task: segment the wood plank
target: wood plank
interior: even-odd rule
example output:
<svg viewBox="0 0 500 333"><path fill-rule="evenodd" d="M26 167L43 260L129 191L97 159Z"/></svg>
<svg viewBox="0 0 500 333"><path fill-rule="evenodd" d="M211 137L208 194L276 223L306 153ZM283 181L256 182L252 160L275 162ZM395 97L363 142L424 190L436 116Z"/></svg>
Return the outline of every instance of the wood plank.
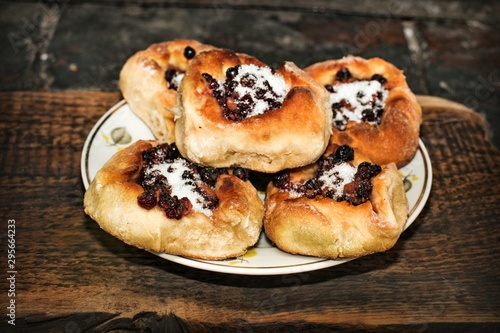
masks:
<svg viewBox="0 0 500 333"><path fill-rule="evenodd" d="M418 98L425 108L421 135L433 162L433 187L431 196L422 213L393 249L331 268L293 275L263 276L239 276L202 271L173 263L120 242L100 229L82 210L83 188L80 181L78 159L86 134L101 115L121 98L118 93L80 92L36 93L20 92L16 93L0 93L0 151L2 155L0 170L0 204L4 218L16 220L16 245L18 322L24 331L78 329L137 329L142 326L158 332L165 327L173 327L178 331L224 331L231 330L263 332L269 329L291 332L333 330L344 331L437 330L441 328L455 328L459 331L475 330L479 327L491 332L500 326L499 258L496 254L500 232L498 221L500 214L500 153L486 139L484 121L479 115L453 103L424 96ZM7 279L1 279L0 288L8 291ZM1 223L0 234L6 235L6 223ZM4 320L0 325L0 330L8 327ZM32 124L36 118L41 125Z"/></svg>

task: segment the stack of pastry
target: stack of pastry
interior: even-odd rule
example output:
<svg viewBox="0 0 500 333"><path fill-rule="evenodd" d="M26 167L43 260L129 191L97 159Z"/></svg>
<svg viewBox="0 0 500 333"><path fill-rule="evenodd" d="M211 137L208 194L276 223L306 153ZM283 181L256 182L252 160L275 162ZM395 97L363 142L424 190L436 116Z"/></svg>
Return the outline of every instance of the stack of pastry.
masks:
<svg viewBox="0 0 500 333"><path fill-rule="evenodd" d="M327 61L302 69L288 61L278 68L271 68L252 56L188 40L175 40L154 45L132 56L123 67L120 77L120 89L131 108L152 130L157 140L137 142L114 155L96 175L85 195L84 209L103 229L127 243L148 250L195 258L224 259L240 255L257 242L262 229L278 248L291 253L329 258L355 257L387 250L394 245L402 231L407 218L407 204L402 181L397 169L410 161L417 150L421 111L401 72L392 65L380 59L367 60L354 57ZM271 177L263 202L249 177L249 173L263 173Z"/></svg>

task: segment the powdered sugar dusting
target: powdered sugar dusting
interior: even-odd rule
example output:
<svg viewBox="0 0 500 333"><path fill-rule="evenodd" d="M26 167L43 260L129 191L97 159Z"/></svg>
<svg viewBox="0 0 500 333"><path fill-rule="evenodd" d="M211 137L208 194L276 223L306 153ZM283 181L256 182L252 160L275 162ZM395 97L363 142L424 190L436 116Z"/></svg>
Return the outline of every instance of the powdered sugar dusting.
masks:
<svg viewBox="0 0 500 333"><path fill-rule="evenodd" d="M248 98L256 103L247 117L249 117L262 114L271 108L271 106L268 101L273 100L282 104L289 90L289 88L282 76L273 73L270 67L261 67L251 64L249 65L241 65L239 68L238 73L232 80L239 83L234 90L238 95L240 99Z"/></svg>
<svg viewBox="0 0 500 333"><path fill-rule="evenodd" d="M337 200L343 199L344 191L344 186L354 180L358 168L348 163L344 162L336 165L329 169L320 171L316 178L321 186L321 193L330 193L330 198ZM298 198L304 196L304 184L299 184L291 183L288 188L289 195L293 198Z"/></svg>
<svg viewBox="0 0 500 333"><path fill-rule="evenodd" d="M356 81L338 84L333 87L334 92L330 92L330 101L334 115L333 120L333 124L341 130L345 129L347 122L351 121L358 122L367 122L374 125L378 125L385 105L385 101L389 92L378 80L366 80L364 81Z"/></svg>
<svg viewBox="0 0 500 333"><path fill-rule="evenodd" d="M187 197L191 203L193 210L204 214L208 216L212 216L212 210L205 208L204 205L205 199L197 190L197 184L201 184L202 181L198 173L193 173L188 164L185 160L179 158L170 163L165 163L152 165L147 172L152 173L157 171L167 178L167 181L171 189L171 197L176 196L179 198ZM186 173L189 173L193 177L190 179L182 176Z"/></svg>
<svg viewBox="0 0 500 333"><path fill-rule="evenodd" d="M177 90L180 85L181 82L185 74L183 73L176 73L172 79L171 84L171 85L176 88L172 88L176 90Z"/></svg>
<svg viewBox="0 0 500 333"><path fill-rule="evenodd" d="M323 183L322 187L328 190L333 190L334 194L332 199L337 199L341 198L344 192L344 186L354 180L357 168L348 163L343 163L335 165L333 168L324 171L318 179L319 181Z"/></svg>

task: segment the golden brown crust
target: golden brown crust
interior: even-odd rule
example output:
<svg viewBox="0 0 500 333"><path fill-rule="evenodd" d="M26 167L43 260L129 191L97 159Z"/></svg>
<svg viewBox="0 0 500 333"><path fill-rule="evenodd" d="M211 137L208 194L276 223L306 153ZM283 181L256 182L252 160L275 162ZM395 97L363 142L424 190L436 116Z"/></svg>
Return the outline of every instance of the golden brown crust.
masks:
<svg viewBox="0 0 500 333"><path fill-rule="evenodd" d="M303 197L294 198L287 191L281 190L274 186L272 182L268 185L265 203L264 231L277 247L289 253L314 256L334 259L358 257L390 249L396 242L403 230L408 214L407 202L401 177L394 163L382 167L382 172L372 179L373 189L370 200L360 205L354 206L346 201L338 202L330 198L310 199ZM290 176L296 181L300 179L310 179L316 166L312 165L305 168L294 170ZM360 160L356 157L354 165L359 164Z"/></svg>
<svg viewBox="0 0 500 333"><path fill-rule="evenodd" d="M248 182L231 175L223 175L218 178L214 191L219 199L219 205L213 212L212 217L192 211L179 220L167 218L164 211L158 207L148 210L141 208L137 202L137 197L143 192L143 188L136 183L142 164L142 151L157 145L158 141L145 141L141 140L115 154L96 175L85 194L84 202L85 212L97 222L101 228L128 244L147 250L201 259L224 259L241 255L257 242L262 228L263 205L254 187Z"/></svg>
<svg viewBox="0 0 500 333"><path fill-rule="evenodd" d="M149 126L156 138L160 141L169 143L174 141L174 118L177 99L177 90L169 89L165 77L165 72L170 69L185 71L190 61L184 55L184 51L187 46L191 47L198 53L213 47L193 40L176 40L152 44L147 49L139 51L130 57L124 65L121 71L119 84L122 94L134 113L138 116Z"/></svg>
<svg viewBox="0 0 500 333"><path fill-rule="evenodd" d="M207 73L217 80L223 80L227 69L240 64L253 64L260 67L266 66L254 57L223 49L215 49L199 54L194 58L189 67L179 89L180 107L179 118L176 122L176 143L182 155L196 163L216 167L238 166L262 172L274 172L287 168L295 167L311 163L321 155L326 148L331 131L331 110L328 104L329 95L324 88L292 63L286 63L275 71L282 76L291 89L285 99L281 108L239 121L232 121L225 118L221 109L202 74Z"/></svg>
<svg viewBox="0 0 500 333"><path fill-rule="evenodd" d="M414 95L409 88L402 72L391 64L379 58L366 59L351 56L338 60L330 60L314 64L304 70L317 80L323 85L332 84L336 74L341 68L348 68L353 77L358 80L368 80L375 74L382 75L388 82L384 85L389 91L380 125L376 126L364 123L349 122L345 130L341 131L334 127L330 141L341 145L346 144L368 156L374 163L382 165L394 162L398 167L402 167L411 161L415 154L418 147L419 131L422 118L421 109Z"/></svg>

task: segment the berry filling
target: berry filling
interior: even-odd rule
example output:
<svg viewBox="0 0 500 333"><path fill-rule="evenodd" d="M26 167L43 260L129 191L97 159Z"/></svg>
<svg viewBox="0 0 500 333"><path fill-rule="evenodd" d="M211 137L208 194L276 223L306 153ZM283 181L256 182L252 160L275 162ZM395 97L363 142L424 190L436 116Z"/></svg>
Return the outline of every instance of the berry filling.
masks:
<svg viewBox="0 0 500 333"><path fill-rule="evenodd" d="M180 219L192 210L211 217L213 209L218 207L219 202L214 189L217 179L220 175L229 173L228 169L203 168L188 161L181 156L174 143L170 144L162 144L142 152L143 164L138 182L144 190L142 194L137 197L138 203L141 207L149 210L157 206L163 209L167 217L173 219ZM243 180L248 180L248 170L240 168L234 168L233 174Z"/></svg>
<svg viewBox="0 0 500 333"><path fill-rule="evenodd" d="M176 69L171 68L166 71L165 72L165 78L167 82L167 88L170 89L175 90L177 91L179 87L181 81L184 76L184 72ZM184 49L185 50L183 54L185 58L189 60L193 58L196 54L196 52L192 47L188 46Z"/></svg>
<svg viewBox="0 0 500 333"><path fill-rule="evenodd" d="M343 68L337 72L334 83L324 86L330 93L330 102L333 113L333 117L332 124L341 131L345 130L348 122L353 121L358 123L365 122L375 126L380 125L381 120L385 105L385 101L389 91L384 86L387 81L384 77L378 74L373 75L370 80L355 80L347 68Z"/></svg>
<svg viewBox="0 0 500 333"><path fill-rule="evenodd" d="M165 73L165 78L167 82L167 88L170 89L177 91L179 87L181 81L184 76L184 72L174 69L168 69Z"/></svg>
<svg viewBox="0 0 500 333"><path fill-rule="evenodd" d="M210 75L206 73L202 74L212 91L212 95L217 101L221 108L226 119L234 121L240 121L250 117L262 114L268 111L280 108L289 90L284 78L276 74L273 69L266 67L261 67L250 64L251 65L240 65L226 69L226 79L217 81Z"/></svg>
<svg viewBox="0 0 500 333"><path fill-rule="evenodd" d="M273 183L277 188L288 191L294 197L305 197L310 199L317 198L329 198L338 201L346 201L353 205L359 205L369 200L373 187L372 182L372 178L379 174L382 170L380 166L367 162L363 162L357 167L350 163L354 158L354 150L350 147L345 145L338 148L335 152L328 156L324 156L318 160L318 170L313 178L300 182L292 182L289 170L281 173L274 177Z"/></svg>

